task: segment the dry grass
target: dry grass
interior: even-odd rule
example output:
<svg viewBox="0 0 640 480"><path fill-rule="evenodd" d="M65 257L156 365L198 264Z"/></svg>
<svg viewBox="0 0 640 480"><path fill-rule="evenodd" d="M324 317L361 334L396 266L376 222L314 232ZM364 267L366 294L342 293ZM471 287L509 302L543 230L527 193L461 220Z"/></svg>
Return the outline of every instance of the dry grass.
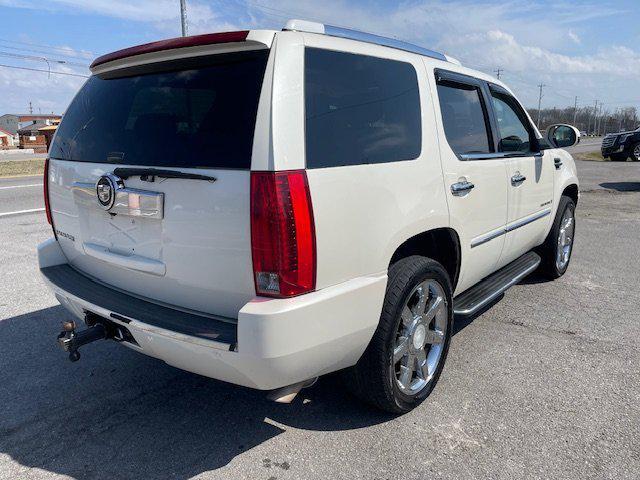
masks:
<svg viewBox="0 0 640 480"><path fill-rule="evenodd" d="M15 176L25 175L42 174L44 167L44 159L31 159L27 160L0 160L0 177Z"/></svg>
<svg viewBox="0 0 640 480"><path fill-rule="evenodd" d="M609 161L608 157L607 159L603 158L600 151L593 151L591 152L586 152L574 154L573 155L574 158L579 160L594 161Z"/></svg>

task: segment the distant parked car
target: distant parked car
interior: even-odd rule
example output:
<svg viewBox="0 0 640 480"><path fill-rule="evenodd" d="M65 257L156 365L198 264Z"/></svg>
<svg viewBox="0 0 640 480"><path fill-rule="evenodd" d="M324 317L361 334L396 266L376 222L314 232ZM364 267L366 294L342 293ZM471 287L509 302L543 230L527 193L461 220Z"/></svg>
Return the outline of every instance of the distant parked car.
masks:
<svg viewBox="0 0 640 480"><path fill-rule="evenodd" d="M626 161L629 157L634 161L640 161L640 125L635 130L631 131L608 134L603 139L601 147L602 157L609 158L613 161Z"/></svg>

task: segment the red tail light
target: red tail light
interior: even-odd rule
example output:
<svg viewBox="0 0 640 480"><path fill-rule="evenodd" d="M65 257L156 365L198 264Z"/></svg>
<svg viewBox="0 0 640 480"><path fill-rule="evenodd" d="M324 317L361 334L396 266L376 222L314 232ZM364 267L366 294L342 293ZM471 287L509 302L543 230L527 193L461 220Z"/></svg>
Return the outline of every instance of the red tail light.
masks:
<svg viewBox="0 0 640 480"><path fill-rule="evenodd" d="M275 297L291 297L315 290L316 258L315 233L312 206L306 174L303 170L277 172L251 172L251 234L253 265L256 294Z"/></svg>
<svg viewBox="0 0 640 480"><path fill-rule="evenodd" d="M49 172L49 159L46 157L44 166L43 185L44 202L47 220L49 224L53 226L50 206L49 201L49 190L48 186Z"/></svg>

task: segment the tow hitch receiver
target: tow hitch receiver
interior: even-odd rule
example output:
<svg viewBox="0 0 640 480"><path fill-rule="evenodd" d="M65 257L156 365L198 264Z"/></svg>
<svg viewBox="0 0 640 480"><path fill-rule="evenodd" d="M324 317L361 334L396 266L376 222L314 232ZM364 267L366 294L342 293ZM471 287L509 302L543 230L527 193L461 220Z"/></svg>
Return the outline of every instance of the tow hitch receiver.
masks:
<svg viewBox="0 0 640 480"><path fill-rule="evenodd" d="M71 321L63 322L63 330L58 336L58 343L64 351L69 352L69 360L73 362L78 361L80 357L79 347L98 340L109 338L108 332L104 325L100 323L96 323L88 328L84 330L77 332L75 322Z"/></svg>

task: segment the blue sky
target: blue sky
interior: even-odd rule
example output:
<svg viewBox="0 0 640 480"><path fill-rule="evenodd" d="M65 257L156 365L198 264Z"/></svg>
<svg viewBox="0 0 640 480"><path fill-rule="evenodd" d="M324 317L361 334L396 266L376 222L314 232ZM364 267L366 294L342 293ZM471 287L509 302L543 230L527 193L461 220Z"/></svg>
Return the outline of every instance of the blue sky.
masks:
<svg viewBox="0 0 640 480"><path fill-rule="evenodd" d="M629 106L640 106L640 0L598 1L497 0L471 1L416 0L396 2L376 0L187 0L190 34L249 28L281 28L287 18L302 18L360 29L409 41L444 52L461 60L465 65L488 72L498 67L504 69L502 79L511 87L526 106L537 106L538 83L547 84L542 106L572 106L576 94L580 105L593 105L597 98L610 111ZM48 57L52 70L87 75L86 67L95 56L124 47L180 35L179 0L0 0L0 64L41 69L48 69L45 60L20 58L16 56ZM30 100L35 111L62 113L83 81L80 77L67 76L0 67L0 113L26 111Z"/></svg>

